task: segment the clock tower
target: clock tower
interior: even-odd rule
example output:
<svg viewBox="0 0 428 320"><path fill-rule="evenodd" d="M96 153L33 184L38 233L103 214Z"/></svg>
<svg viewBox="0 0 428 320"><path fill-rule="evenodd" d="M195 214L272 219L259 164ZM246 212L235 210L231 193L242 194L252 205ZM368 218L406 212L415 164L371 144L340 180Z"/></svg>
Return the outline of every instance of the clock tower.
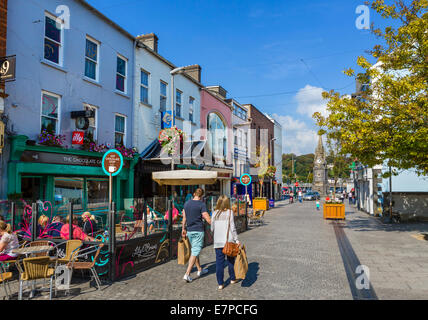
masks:
<svg viewBox="0 0 428 320"><path fill-rule="evenodd" d="M327 164L325 154L325 152L322 141L322 137L323 136L319 135L318 143L317 147L315 151L314 161L313 178L313 183L312 190L319 192L321 196L327 195L328 190Z"/></svg>

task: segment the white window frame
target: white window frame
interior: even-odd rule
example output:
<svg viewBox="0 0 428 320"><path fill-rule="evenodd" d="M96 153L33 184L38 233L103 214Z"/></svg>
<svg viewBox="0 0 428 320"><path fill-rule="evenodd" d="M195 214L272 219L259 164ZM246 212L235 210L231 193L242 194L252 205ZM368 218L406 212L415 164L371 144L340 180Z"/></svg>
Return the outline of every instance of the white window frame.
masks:
<svg viewBox="0 0 428 320"><path fill-rule="evenodd" d="M44 31L43 44L43 59L48 62L62 67L63 65L63 61L64 35L64 29L63 27L64 21L56 16L46 11L45 12L44 27L45 27ZM61 41L60 43L46 36L46 17L47 17L55 21L56 23L61 22L61 28L60 33ZM44 54L45 46L45 40L47 39L57 44L59 44L59 59L58 63L57 63L45 58L45 52Z"/></svg>
<svg viewBox="0 0 428 320"><path fill-rule="evenodd" d="M119 90L117 87L117 79L115 79L115 86L117 91L123 93L123 94L127 94L127 84L128 70L127 72L128 66L128 59L125 57L119 54L117 54L117 58L121 59L121 60L125 61L125 75L120 74L117 69L116 72L116 77L119 75L123 77L124 77L124 91ZM116 70L117 68L117 60L116 62Z"/></svg>
<svg viewBox="0 0 428 320"><path fill-rule="evenodd" d="M115 113L114 120L114 145L116 148L116 138L115 140L116 133L123 134L123 139L124 145L126 148L126 144L127 128L127 118L125 115L117 113ZM116 131L116 116L124 118L124 133Z"/></svg>
<svg viewBox="0 0 428 320"><path fill-rule="evenodd" d="M161 84L164 84L166 87L166 93L167 94L163 95L160 89L159 92L160 101L159 99L160 103L161 101L161 97L164 97L165 99L165 110L163 111L167 111L168 107L168 86L169 86L167 82L160 80L159 85L160 85L159 89L161 88ZM161 111L161 102L159 105Z"/></svg>
<svg viewBox="0 0 428 320"><path fill-rule="evenodd" d="M151 102L150 95L150 91L151 75L149 72L143 69L140 69L140 101L141 103L150 104ZM141 91L141 87L144 87L146 90L147 88L147 102L142 101ZM147 85L143 84L142 81L141 73L143 73L147 74L148 78L148 82Z"/></svg>
<svg viewBox="0 0 428 320"><path fill-rule="evenodd" d="M194 109L195 98L191 96L189 96L189 121L192 121L190 122L195 123L194 115L194 111L193 107ZM190 120L190 113L192 116L192 120Z"/></svg>
<svg viewBox="0 0 428 320"><path fill-rule="evenodd" d="M100 48L101 42L87 35L85 39L85 62L87 58L90 62L94 62L96 67L95 70L96 79L91 78L85 75L84 73L84 75L86 78L96 82L99 82L99 75L100 55ZM88 40L97 45L97 61L95 61L90 58L86 56L86 41Z"/></svg>
<svg viewBox="0 0 428 320"><path fill-rule="evenodd" d="M40 125L39 130L41 133L42 127L42 117L45 117L51 119L55 119L47 116L44 116L43 113L43 95L48 95L58 98L58 118L56 119L57 121L57 130L53 133L57 135L61 133L61 126L60 128L61 122L60 123L61 115L60 111L61 113L62 96L45 90L42 90L41 95L40 114Z"/></svg>
<svg viewBox="0 0 428 320"><path fill-rule="evenodd" d="M85 110L89 109L95 111L95 134L93 138L96 143L98 139L98 107L95 106L87 103L85 103L83 104L84 110ZM86 133L89 128L84 132Z"/></svg>
<svg viewBox="0 0 428 320"><path fill-rule="evenodd" d="M177 89L176 88L175 95L175 117L183 118L183 92L181 90ZM179 104L177 97L177 93L180 93L181 101ZM177 105L181 106L180 107L180 114L177 113Z"/></svg>

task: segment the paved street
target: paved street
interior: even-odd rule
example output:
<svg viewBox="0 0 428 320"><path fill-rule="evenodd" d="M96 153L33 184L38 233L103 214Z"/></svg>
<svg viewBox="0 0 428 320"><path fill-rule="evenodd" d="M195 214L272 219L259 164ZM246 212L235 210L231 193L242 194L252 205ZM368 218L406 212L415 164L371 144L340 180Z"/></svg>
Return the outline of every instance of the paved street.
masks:
<svg viewBox="0 0 428 320"><path fill-rule="evenodd" d="M428 224L388 225L381 224L377 219L349 207L346 210L346 221L337 223L323 220L321 211L316 212L314 202L305 202L292 204L284 203L266 213L265 224L240 234L240 239L248 248L249 271L246 279L234 285L228 284L222 292L217 291L215 272L215 257L212 246L203 249L201 261L209 270L209 274L198 279L195 271L192 275L197 279L188 284L181 280L186 268L177 264L176 260L140 273L134 277L103 287L102 291L97 291L86 282L78 288L82 291L77 295L71 295L62 299L265 299L353 299L350 286L336 237L334 225L342 226L360 263L369 267L372 287L378 299L425 299L428 295L428 271L424 262L428 261L427 242L417 239L411 236L428 230ZM37 299L46 299L46 296L38 296Z"/></svg>

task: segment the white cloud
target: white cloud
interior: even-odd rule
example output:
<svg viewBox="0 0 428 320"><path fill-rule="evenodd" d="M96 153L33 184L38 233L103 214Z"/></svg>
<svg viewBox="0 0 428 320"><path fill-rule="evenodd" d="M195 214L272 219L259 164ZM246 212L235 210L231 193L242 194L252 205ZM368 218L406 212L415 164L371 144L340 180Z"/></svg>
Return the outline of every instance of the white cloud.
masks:
<svg viewBox="0 0 428 320"><path fill-rule="evenodd" d="M320 112L323 116L327 115L326 105L326 101L322 97L323 89L318 87L314 87L310 85L306 85L305 87L299 90L295 97L298 104L297 113L308 116L308 117L312 118L312 115L316 112Z"/></svg>
<svg viewBox="0 0 428 320"><path fill-rule="evenodd" d="M314 152L318 141L317 135L316 131L308 127L306 123L287 115L283 115L273 114L272 117L281 124L282 128L283 153L293 153L297 155L312 153Z"/></svg>

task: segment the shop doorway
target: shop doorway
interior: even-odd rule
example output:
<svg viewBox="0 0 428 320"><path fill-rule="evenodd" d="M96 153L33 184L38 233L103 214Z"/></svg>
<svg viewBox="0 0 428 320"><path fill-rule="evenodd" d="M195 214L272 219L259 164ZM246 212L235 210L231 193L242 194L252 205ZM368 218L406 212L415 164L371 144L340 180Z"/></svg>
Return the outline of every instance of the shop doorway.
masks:
<svg viewBox="0 0 428 320"><path fill-rule="evenodd" d="M40 176L24 176L21 180L21 190L23 199L27 200L34 201L34 202L41 199L45 199L46 193L46 184L42 182L43 178Z"/></svg>

